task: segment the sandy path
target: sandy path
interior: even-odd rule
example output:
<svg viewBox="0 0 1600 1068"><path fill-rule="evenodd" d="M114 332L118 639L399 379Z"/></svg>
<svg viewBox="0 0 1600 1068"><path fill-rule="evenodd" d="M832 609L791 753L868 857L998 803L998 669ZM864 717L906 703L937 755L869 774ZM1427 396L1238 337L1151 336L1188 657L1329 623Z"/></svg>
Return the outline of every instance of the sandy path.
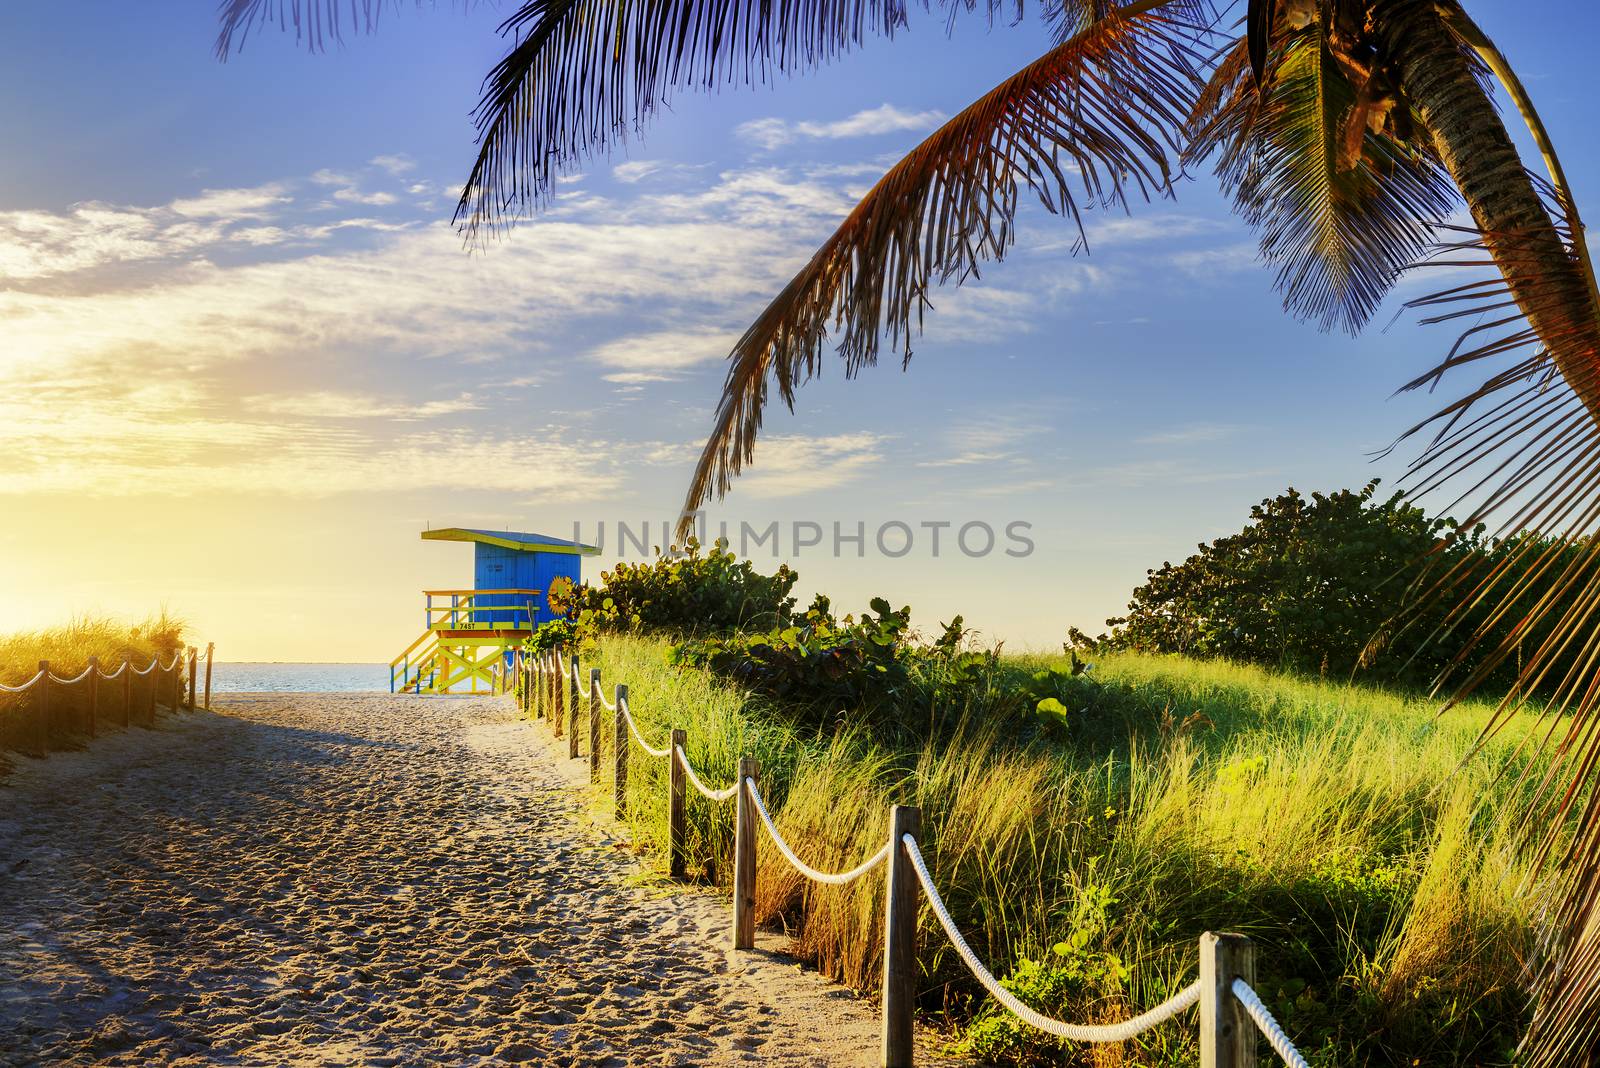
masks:
<svg viewBox="0 0 1600 1068"><path fill-rule="evenodd" d="M872 1063L878 1035L871 1007L770 955L726 951L726 906L704 893L665 892L578 805L572 783L578 769L557 757L542 728L515 719L510 701L350 695L239 695L217 700L218 714L201 713L99 740L88 750L22 763L0 787L0 1063L461 1064L519 1061L551 1065L704 1064L844 1065Z"/></svg>

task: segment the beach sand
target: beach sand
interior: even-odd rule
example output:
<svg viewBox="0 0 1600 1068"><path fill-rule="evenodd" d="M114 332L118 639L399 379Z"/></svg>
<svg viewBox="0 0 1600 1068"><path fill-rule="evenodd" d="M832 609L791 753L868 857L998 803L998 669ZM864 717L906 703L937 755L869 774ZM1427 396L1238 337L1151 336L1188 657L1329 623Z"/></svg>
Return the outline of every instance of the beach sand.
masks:
<svg viewBox="0 0 1600 1068"><path fill-rule="evenodd" d="M510 699L278 694L219 697L215 710L165 719L157 731L129 730L43 761L21 760L0 786L0 1063L434 1065L519 1062L554 1065L868 1065L876 1062L879 1024L872 1006L782 957L775 936L747 955L729 950L726 900L652 878L619 840L619 828L585 814L576 786L588 775L541 726L517 719Z"/></svg>

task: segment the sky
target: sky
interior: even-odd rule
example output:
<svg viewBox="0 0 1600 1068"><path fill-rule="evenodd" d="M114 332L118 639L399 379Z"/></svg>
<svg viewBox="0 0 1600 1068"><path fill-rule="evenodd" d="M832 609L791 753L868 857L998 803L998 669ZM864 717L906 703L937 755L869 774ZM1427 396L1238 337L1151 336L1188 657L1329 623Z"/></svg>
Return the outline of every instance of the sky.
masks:
<svg viewBox="0 0 1600 1068"><path fill-rule="evenodd" d="M421 590L470 583L470 547L419 539L428 525L528 530L604 543L584 577L650 543L676 514L716 403L729 346L885 169L938 125L1048 46L1044 27L916 12L907 31L807 75L752 89L680 95L632 142L562 178L553 207L481 250L465 247L449 218L475 146L471 114L481 78L507 47L495 30L509 6L389 10L377 31L313 55L272 26L218 63L212 0L147 3L7 4L0 27L0 629L31 629L91 613L136 618L167 608L227 660L389 660L422 629ZM754 465L706 516L710 531L780 533L746 548L762 568L791 563L803 602L820 589L848 610L882 594L930 630L954 614L1007 648L1056 648L1070 625L1098 632L1150 569L1242 526L1251 504L1287 489L1331 490L1399 476L1410 450L1374 455L1454 393L1393 395L1454 340L1399 306L1436 286L1409 278L1359 339L1287 318L1249 232L1203 170L1168 200L1090 217L1086 255L1063 219L1027 207L1014 252L971 285L937 290L907 371L894 358L848 382L835 365L769 417ZM1470 8L1523 74L1585 205L1600 204L1586 54L1600 15L1577 2L1526 7L1486 1Z"/></svg>

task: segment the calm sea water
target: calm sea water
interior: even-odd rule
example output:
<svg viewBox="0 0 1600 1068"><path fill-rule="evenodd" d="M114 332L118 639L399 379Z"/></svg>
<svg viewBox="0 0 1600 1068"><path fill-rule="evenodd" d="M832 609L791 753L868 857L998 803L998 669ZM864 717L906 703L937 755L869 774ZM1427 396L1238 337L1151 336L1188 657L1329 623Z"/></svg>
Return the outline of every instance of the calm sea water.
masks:
<svg viewBox="0 0 1600 1068"><path fill-rule="evenodd" d="M389 668L388 664L340 663L271 663L218 662L213 669L213 692L387 692L389 688Z"/></svg>

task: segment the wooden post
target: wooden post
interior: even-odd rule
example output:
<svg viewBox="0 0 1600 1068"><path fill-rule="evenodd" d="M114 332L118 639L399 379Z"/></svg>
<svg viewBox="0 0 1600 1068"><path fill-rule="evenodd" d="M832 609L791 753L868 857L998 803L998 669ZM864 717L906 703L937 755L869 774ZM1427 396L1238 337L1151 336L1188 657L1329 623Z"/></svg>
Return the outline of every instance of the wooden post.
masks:
<svg viewBox="0 0 1600 1068"><path fill-rule="evenodd" d="M914 1019L917 969L916 946L917 923L920 900L917 874L901 839L908 834L915 837L920 829L920 808L896 805L891 808L890 829L890 852L887 868L884 956L882 1058L883 1068L911 1068L914 1057Z"/></svg>
<svg viewBox="0 0 1600 1068"><path fill-rule="evenodd" d="M175 660L171 672L171 701L169 708L172 713L176 713L181 710L182 702L182 660L175 655Z"/></svg>
<svg viewBox="0 0 1600 1068"><path fill-rule="evenodd" d="M1234 980L1240 978L1253 985L1255 979L1254 948L1247 936L1206 932L1199 940L1201 998L1199 1006L1200 1024L1200 1068L1254 1068L1256 1061L1256 1035L1253 1023L1231 988Z"/></svg>
<svg viewBox="0 0 1600 1068"><path fill-rule="evenodd" d="M530 684L533 689L533 698L535 706L535 718L542 721L546 719L546 704L544 694L545 683L544 660L544 653L539 653L532 658Z"/></svg>
<svg viewBox="0 0 1600 1068"><path fill-rule="evenodd" d="M97 722L99 694L100 671L98 657L92 656L88 660L88 677L87 732L91 738L97 734Z"/></svg>
<svg viewBox="0 0 1600 1068"><path fill-rule="evenodd" d="M569 759L576 759L579 755L579 735L578 724L580 691L578 680L581 674L579 660L575 652L569 659L567 674L562 683L570 689L568 713L568 723Z"/></svg>
<svg viewBox="0 0 1600 1068"><path fill-rule="evenodd" d="M198 649L190 646L189 651L188 709L192 713L196 708L196 690Z"/></svg>
<svg viewBox="0 0 1600 1068"><path fill-rule="evenodd" d="M156 721L156 707L159 672L159 655L155 655L151 669L146 676L149 683L146 722L147 727L154 728Z"/></svg>
<svg viewBox="0 0 1600 1068"><path fill-rule="evenodd" d="M686 732L682 729L672 729L669 746L669 873L672 878L682 879L686 872L686 801L687 779L684 767L677 755L677 750L686 743Z"/></svg>
<svg viewBox="0 0 1600 1068"><path fill-rule="evenodd" d="M206 654L206 667L204 681L204 707L208 712L211 708L212 680L213 675L214 643L208 643Z"/></svg>
<svg viewBox="0 0 1600 1068"><path fill-rule="evenodd" d="M42 673L36 688L34 708L37 755L42 756L48 755L51 737L50 677L50 664L48 660L40 660L37 670Z"/></svg>
<svg viewBox="0 0 1600 1068"><path fill-rule="evenodd" d="M125 658L123 664L122 679L121 727L128 728L132 723L132 683L133 675L130 662Z"/></svg>
<svg viewBox="0 0 1600 1068"><path fill-rule="evenodd" d="M550 678L550 682L552 698L553 732L555 737L561 737L564 729L565 715L563 704L565 689L562 684L560 666L561 660L559 648L552 653L551 661L552 667Z"/></svg>
<svg viewBox="0 0 1600 1068"><path fill-rule="evenodd" d="M601 751L601 716L600 685L601 670L593 667L590 671L590 690L589 697L590 759L591 781L598 779L600 767Z"/></svg>
<svg viewBox="0 0 1600 1068"><path fill-rule="evenodd" d="M757 814L748 787L759 779L759 762L753 757L741 757L738 763L738 791L736 795L736 830L734 850L733 923L733 946L737 951L754 949L755 914Z"/></svg>
<svg viewBox="0 0 1600 1068"><path fill-rule="evenodd" d="M626 684L617 684L615 688L614 739L615 780L614 793L616 818L621 819L625 816L629 744L628 731L623 707L628 695L628 688Z"/></svg>

